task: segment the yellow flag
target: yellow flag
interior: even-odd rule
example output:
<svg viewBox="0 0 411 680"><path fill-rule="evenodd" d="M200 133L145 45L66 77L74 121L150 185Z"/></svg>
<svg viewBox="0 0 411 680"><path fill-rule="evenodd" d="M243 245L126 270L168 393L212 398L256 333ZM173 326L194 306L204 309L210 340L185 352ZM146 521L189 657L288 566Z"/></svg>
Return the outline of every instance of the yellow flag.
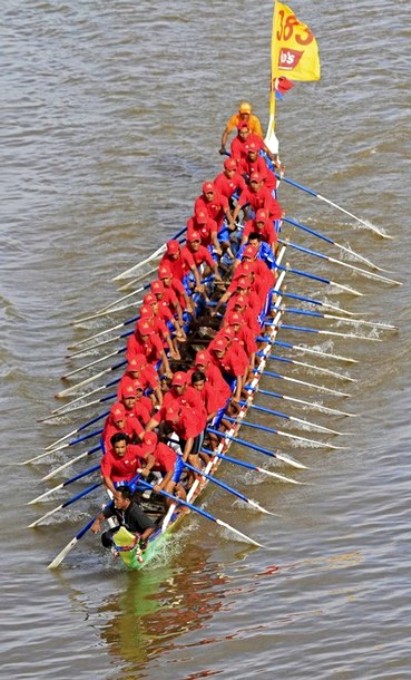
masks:
<svg viewBox="0 0 411 680"><path fill-rule="evenodd" d="M272 56L272 81L281 76L285 76L291 80L302 81L320 80L320 65L317 42L308 26L300 21L289 7L281 2L275 1L271 52Z"/></svg>

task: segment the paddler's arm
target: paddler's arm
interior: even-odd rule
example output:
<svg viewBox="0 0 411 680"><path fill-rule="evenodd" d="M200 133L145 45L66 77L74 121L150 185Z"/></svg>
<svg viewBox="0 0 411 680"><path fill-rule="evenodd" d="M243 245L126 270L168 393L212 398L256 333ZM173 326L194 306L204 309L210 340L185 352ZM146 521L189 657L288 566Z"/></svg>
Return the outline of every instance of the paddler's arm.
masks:
<svg viewBox="0 0 411 680"><path fill-rule="evenodd" d="M144 459L145 465L143 468L139 468L138 471L142 476L147 478L155 465L156 461L154 456L151 454L147 454Z"/></svg>
<svg viewBox="0 0 411 680"><path fill-rule="evenodd" d="M192 450L194 442L194 438L193 437L189 437L186 441L183 452L183 461L187 461L190 454Z"/></svg>
<svg viewBox="0 0 411 680"><path fill-rule="evenodd" d="M164 373L169 377L173 376L171 371L167 356L164 350L162 350L161 355L160 353L162 363L164 368Z"/></svg>
<svg viewBox="0 0 411 680"><path fill-rule="evenodd" d="M115 514L113 510L113 506L111 503L110 506L104 510L101 511L96 517L91 527L91 531L94 533L101 531L102 525L104 521Z"/></svg>

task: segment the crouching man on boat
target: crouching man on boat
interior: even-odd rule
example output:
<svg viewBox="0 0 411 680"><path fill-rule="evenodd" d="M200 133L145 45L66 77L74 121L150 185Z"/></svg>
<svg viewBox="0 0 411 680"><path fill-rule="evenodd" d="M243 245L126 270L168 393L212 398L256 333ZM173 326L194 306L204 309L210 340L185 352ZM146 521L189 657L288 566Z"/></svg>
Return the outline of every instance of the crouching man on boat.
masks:
<svg viewBox="0 0 411 680"><path fill-rule="evenodd" d="M91 527L92 533L97 533L101 530L103 521L112 518L116 518L119 525L104 532L101 538L102 545L106 548L112 549L113 552L118 554L118 548L115 543L115 535L121 526L125 527L129 532L135 535L135 543L127 548L132 549L138 542L140 549L144 549L150 535L155 531L156 527L155 523L146 515L142 509L133 499L133 492L129 487L122 485L114 493L114 499L112 504L100 512Z"/></svg>

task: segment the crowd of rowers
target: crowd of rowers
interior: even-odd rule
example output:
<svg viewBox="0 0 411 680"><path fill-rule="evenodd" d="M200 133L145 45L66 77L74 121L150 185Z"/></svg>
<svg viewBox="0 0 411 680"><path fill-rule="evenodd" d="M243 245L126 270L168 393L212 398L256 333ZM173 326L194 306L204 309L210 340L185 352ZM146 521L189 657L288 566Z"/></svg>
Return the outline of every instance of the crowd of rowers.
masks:
<svg viewBox="0 0 411 680"><path fill-rule="evenodd" d="M203 450L205 436L208 449L215 450L219 441L218 435L207 432L208 425L222 432L231 426L226 415L235 415L245 394L244 387L253 375L265 316L270 313L270 292L275 282L275 257L279 224L284 212L276 199L277 178L271 168L279 163L265 146L258 118L252 114L250 104L242 103L238 112L228 122L223 134L220 154L224 153L228 135L236 128L237 134L231 143L230 154L224 161L222 170L213 180L203 183L201 195L195 200L193 214L187 221L186 241L169 240L158 268L158 278L151 283L139 309L139 317L132 335L128 338L126 352L127 368L119 382L116 403L112 406L103 430L101 472L105 486L115 495L117 487L132 484L137 474L151 481L155 471L154 493L165 491L183 499L197 475L184 465L185 461L200 470L210 458ZM206 325L204 311L215 331L201 348L186 334L202 310L201 323ZM237 221L240 211L245 223L241 226Z"/></svg>

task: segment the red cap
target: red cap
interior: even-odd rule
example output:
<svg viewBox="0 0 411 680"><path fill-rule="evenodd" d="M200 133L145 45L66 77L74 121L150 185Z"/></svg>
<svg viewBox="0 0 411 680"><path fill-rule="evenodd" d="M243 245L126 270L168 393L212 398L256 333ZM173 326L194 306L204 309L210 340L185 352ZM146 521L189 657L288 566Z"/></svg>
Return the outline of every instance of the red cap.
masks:
<svg viewBox="0 0 411 680"><path fill-rule="evenodd" d="M187 377L186 373L182 371L178 371L173 375L172 382L171 381L172 386L182 386L186 384L187 384Z"/></svg>
<svg viewBox="0 0 411 680"><path fill-rule="evenodd" d="M257 172L253 172L250 177L250 183L254 182L259 183L262 181L261 175Z"/></svg>
<svg viewBox="0 0 411 680"><path fill-rule="evenodd" d="M249 288L250 284L250 283L245 276L240 276L237 282L237 289L243 289L245 290Z"/></svg>
<svg viewBox="0 0 411 680"><path fill-rule="evenodd" d="M207 352L201 350L197 352L195 359L195 365L197 366L201 365L204 366L208 364L210 360L210 357Z"/></svg>
<svg viewBox="0 0 411 680"><path fill-rule="evenodd" d="M242 121L237 125L237 129L240 130L245 128L249 128L249 126L248 122L244 121Z"/></svg>
<svg viewBox="0 0 411 680"><path fill-rule="evenodd" d="M158 438L155 432L146 432L143 439L144 451L147 454L154 452L156 448L158 440Z"/></svg>
<svg viewBox="0 0 411 680"><path fill-rule="evenodd" d="M143 304L146 305L151 305L158 302L156 296L152 293L148 293L144 296L143 300Z"/></svg>
<svg viewBox="0 0 411 680"><path fill-rule="evenodd" d="M232 311L229 315L228 313L226 320L229 325L241 324L242 323L242 319L241 315L234 311Z"/></svg>
<svg viewBox="0 0 411 680"><path fill-rule="evenodd" d="M140 317L143 318L149 317L150 318L154 318L154 312L151 306L149 305L142 305L140 308Z"/></svg>
<svg viewBox="0 0 411 680"><path fill-rule="evenodd" d="M152 329L152 325L145 319L140 319L137 323L137 329L142 336L145 335L149 335Z"/></svg>
<svg viewBox="0 0 411 680"><path fill-rule="evenodd" d="M144 388L143 383L138 380L135 380L134 383L134 389L135 391L139 390L144 391Z"/></svg>
<svg viewBox="0 0 411 680"><path fill-rule="evenodd" d="M255 142L250 142L247 146L247 152L257 153L258 152L258 148Z"/></svg>
<svg viewBox="0 0 411 680"><path fill-rule="evenodd" d="M147 361L146 356L142 353L136 353L129 362L127 368L127 370L137 370L147 365Z"/></svg>
<svg viewBox="0 0 411 680"><path fill-rule="evenodd" d="M121 397L122 399L131 397L135 398L135 389L133 385L129 384L128 384L122 388L121 393Z"/></svg>
<svg viewBox="0 0 411 680"><path fill-rule="evenodd" d="M213 182L208 181L203 184L202 189L203 193L210 193L215 191L214 187Z"/></svg>
<svg viewBox="0 0 411 680"><path fill-rule="evenodd" d="M227 326L223 328L223 335L225 339L231 340L235 338L235 332L233 328L229 326Z"/></svg>
<svg viewBox="0 0 411 680"><path fill-rule="evenodd" d="M236 170L237 168L237 161L233 158L227 158L224 162L224 168L228 170Z"/></svg>
<svg viewBox="0 0 411 680"><path fill-rule="evenodd" d="M111 407L110 411L110 415L113 421L124 420L126 413L125 407L119 402L117 402Z"/></svg>
<svg viewBox="0 0 411 680"><path fill-rule="evenodd" d="M215 342L213 348L216 351L225 351L227 347L228 344L226 340L222 338L218 338Z"/></svg>
<svg viewBox="0 0 411 680"><path fill-rule="evenodd" d="M255 274L255 262L251 262L247 260L246 261L242 261L241 265L241 269L236 278L240 278L246 276L248 277L254 274Z"/></svg>
<svg viewBox="0 0 411 680"><path fill-rule="evenodd" d="M264 222L266 221L268 216L266 211L263 209L259 209L256 211L255 218L255 222Z"/></svg>
<svg viewBox="0 0 411 680"><path fill-rule="evenodd" d="M171 406L166 410L165 415L165 420L174 423L179 419L180 413L179 409L174 406Z"/></svg>
<svg viewBox="0 0 411 680"><path fill-rule="evenodd" d="M160 265L158 269L158 273L159 279L162 279L172 277L172 273L170 268L166 265Z"/></svg>
<svg viewBox="0 0 411 680"><path fill-rule="evenodd" d="M200 234L196 231L192 231L191 233L187 235L187 241L191 243L192 242L196 241L201 242L201 238Z"/></svg>
<svg viewBox="0 0 411 680"><path fill-rule="evenodd" d="M145 364L146 366L146 359L144 355L142 354L137 354L129 361L127 367L127 371L139 371Z"/></svg>
<svg viewBox="0 0 411 680"><path fill-rule="evenodd" d="M206 224L208 221L208 214L204 211L199 211L195 213L195 219L198 224Z"/></svg>
<svg viewBox="0 0 411 680"><path fill-rule="evenodd" d="M175 240L171 240L167 242L166 247L168 253L171 254L176 254L179 252L180 248L179 242Z"/></svg>
<svg viewBox="0 0 411 680"><path fill-rule="evenodd" d="M237 297L236 295L234 307L239 306L239 307L244 308L246 304L246 297L242 295L238 295Z"/></svg>
<svg viewBox="0 0 411 680"><path fill-rule="evenodd" d="M256 247L251 245L249 245L244 249L243 256L254 260L257 255L257 251L258 252Z"/></svg>
<svg viewBox="0 0 411 680"><path fill-rule="evenodd" d="M156 280L150 284L150 289L153 294L163 293L164 291L164 285L161 281L157 280Z"/></svg>

